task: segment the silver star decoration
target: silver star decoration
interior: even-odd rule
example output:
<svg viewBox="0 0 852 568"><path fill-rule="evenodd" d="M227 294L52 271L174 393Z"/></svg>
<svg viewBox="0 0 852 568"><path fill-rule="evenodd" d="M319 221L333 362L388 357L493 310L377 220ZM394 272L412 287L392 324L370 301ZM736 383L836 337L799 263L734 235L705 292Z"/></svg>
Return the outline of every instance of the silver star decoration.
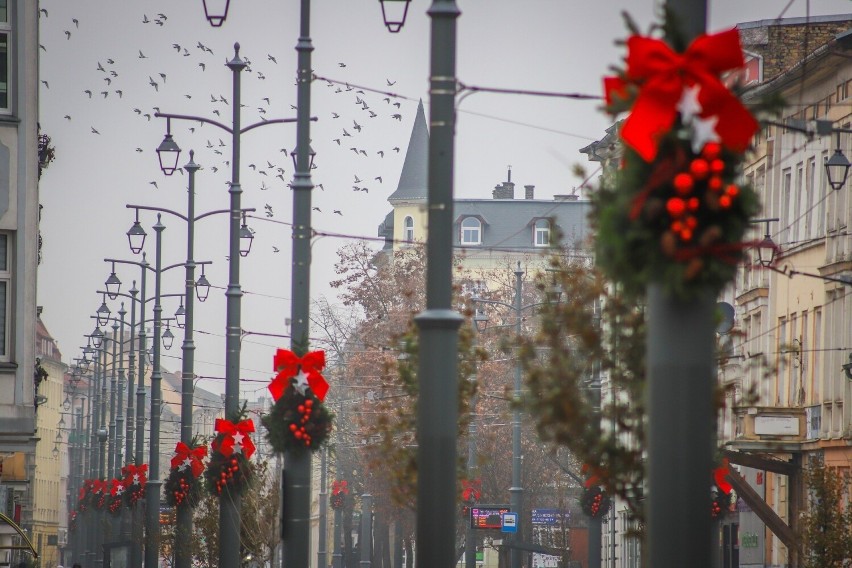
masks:
<svg viewBox="0 0 852 568"><path fill-rule="evenodd" d="M179 471L182 471L186 469L191 466L192 460L188 457L183 460L183 461L178 468Z"/></svg>
<svg viewBox="0 0 852 568"><path fill-rule="evenodd" d="M245 437L242 433L238 432L232 436L232 437L236 445L242 446L243 440Z"/></svg>
<svg viewBox="0 0 852 568"><path fill-rule="evenodd" d="M309 384L307 380L307 375L300 369L299 373L292 378L295 380L294 387L301 395L306 396L306 389L309 388Z"/></svg>
<svg viewBox="0 0 852 568"><path fill-rule="evenodd" d="M697 154L701 152L707 142L718 142L720 139L715 130L716 125L718 121L718 116L713 115L704 119L700 118L696 118L693 122L693 127L694 131L692 139L692 151Z"/></svg>
<svg viewBox="0 0 852 568"><path fill-rule="evenodd" d="M140 478L139 474L134 474L133 477L133 484L137 485L140 484Z"/></svg>
<svg viewBox="0 0 852 568"><path fill-rule="evenodd" d="M681 114L682 120L685 124L689 124L697 116L702 112L702 108L698 100L698 95L700 90L699 86L695 85L684 89L677 105L677 109Z"/></svg>

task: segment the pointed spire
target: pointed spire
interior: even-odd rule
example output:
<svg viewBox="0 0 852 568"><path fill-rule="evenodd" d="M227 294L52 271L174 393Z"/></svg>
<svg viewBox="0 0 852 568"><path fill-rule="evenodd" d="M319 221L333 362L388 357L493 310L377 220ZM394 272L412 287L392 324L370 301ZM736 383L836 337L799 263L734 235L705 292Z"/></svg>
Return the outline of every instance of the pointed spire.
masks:
<svg viewBox="0 0 852 568"><path fill-rule="evenodd" d="M428 158L429 134L422 100L419 101L417 111L399 182L395 192L389 196L388 201L401 200L426 200L428 195Z"/></svg>

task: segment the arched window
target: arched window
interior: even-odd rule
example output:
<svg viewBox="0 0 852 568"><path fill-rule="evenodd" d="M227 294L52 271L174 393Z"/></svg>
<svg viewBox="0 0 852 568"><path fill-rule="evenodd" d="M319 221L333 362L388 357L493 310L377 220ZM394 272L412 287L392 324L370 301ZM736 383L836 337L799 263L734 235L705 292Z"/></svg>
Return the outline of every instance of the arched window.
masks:
<svg viewBox="0 0 852 568"><path fill-rule="evenodd" d="M551 240L550 222L546 219L538 219L534 225L534 245L537 247L543 247L550 246Z"/></svg>
<svg viewBox="0 0 852 568"><path fill-rule="evenodd" d="M412 216L406 216L403 222L403 239L408 242L414 241L414 222Z"/></svg>
<svg viewBox="0 0 852 568"><path fill-rule="evenodd" d="M477 245L481 244L481 223L479 219L475 217L465 217L461 223L461 237L460 242L464 245Z"/></svg>

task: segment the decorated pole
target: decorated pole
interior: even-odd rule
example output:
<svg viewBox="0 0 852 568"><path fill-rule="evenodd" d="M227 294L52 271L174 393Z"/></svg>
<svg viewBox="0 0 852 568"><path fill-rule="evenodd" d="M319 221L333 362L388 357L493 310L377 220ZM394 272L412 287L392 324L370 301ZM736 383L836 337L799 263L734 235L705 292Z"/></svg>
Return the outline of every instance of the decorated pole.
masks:
<svg viewBox="0 0 852 568"><path fill-rule="evenodd" d="M646 505L648 565L708 568L712 565L711 494L714 449L715 323L715 298L734 276L746 249L756 245L742 240L751 218L760 208L753 188L737 183L744 153L758 127L756 119L721 79L722 73L743 67L744 61L737 29L704 35L706 0L668 1L664 39L635 35L627 39L626 67L618 76L605 79L606 100L611 113L630 112L619 129L625 154L613 188L602 188L598 200L599 229L598 260L600 267L631 296L647 295L648 440Z"/></svg>

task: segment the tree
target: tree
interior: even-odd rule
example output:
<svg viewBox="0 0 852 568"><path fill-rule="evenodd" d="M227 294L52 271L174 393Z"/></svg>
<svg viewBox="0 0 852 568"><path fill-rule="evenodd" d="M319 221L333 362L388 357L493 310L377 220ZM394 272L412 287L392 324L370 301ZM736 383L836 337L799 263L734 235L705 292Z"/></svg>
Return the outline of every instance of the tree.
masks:
<svg viewBox="0 0 852 568"><path fill-rule="evenodd" d="M842 568L852 566L852 501L850 501L850 479L849 474L827 466L820 461L815 460L810 462L804 470L804 478L808 491L808 510L801 516L800 527L804 548L804 568Z"/></svg>
<svg viewBox="0 0 852 568"><path fill-rule="evenodd" d="M254 469L254 478L246 489L242 499L240 540L242 549L240 557L244 559L250 554L253 560L262 566L271 563L275 547L279 539L276 529L279 512L280 487L270 469L269 460L258 459L253 461ZM190 547L193 567L202 568L216 568L219 562L219 497L206 493L193 512L193 532L189 543L179 544ZM175 524L162 526L161 543L167 566L171 566L171 555L168 551L172 550L175 545Z"/></svg>

